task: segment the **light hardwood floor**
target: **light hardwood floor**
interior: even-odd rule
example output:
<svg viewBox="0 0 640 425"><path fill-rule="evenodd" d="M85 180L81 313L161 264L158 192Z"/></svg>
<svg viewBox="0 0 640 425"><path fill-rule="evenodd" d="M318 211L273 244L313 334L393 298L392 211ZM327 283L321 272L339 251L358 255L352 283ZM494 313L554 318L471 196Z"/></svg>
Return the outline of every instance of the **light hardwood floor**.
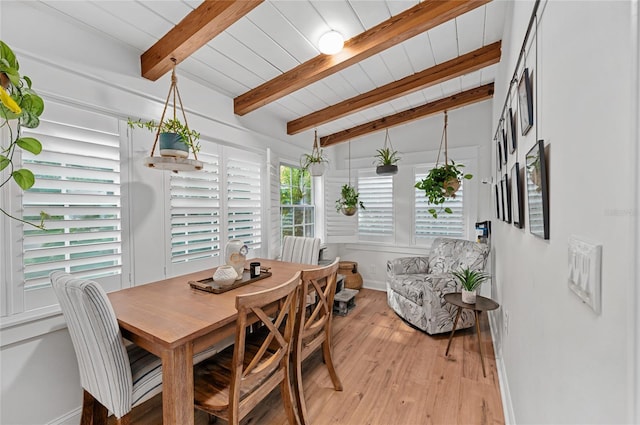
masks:
<svg viewBox="0 0 640 425"><path fill-rule="evenodd" d="M356 299L356 307L346 317L334 316L334 354L337 370L345 389L341 392L335 392L319 352L312 355L304 362L305 394L311 422L315 425L333 424L352 425L496 424L505 424L493 349L486 315L482 315L481 326L487 378L483 377L476 337L474 328L456 332L449 356L444 356L449 334L432 337L411 327L400 319L388 306L385 292L362 289ZM242 421L242 425L283 425L287 423L279 391L276 390ZM132 423L148 425L162 423L161 397L158 396L133 411ZM196 411L196 425L207 425L207 415ZM217 424L225 425L224 421L218 420Z"/></svg>

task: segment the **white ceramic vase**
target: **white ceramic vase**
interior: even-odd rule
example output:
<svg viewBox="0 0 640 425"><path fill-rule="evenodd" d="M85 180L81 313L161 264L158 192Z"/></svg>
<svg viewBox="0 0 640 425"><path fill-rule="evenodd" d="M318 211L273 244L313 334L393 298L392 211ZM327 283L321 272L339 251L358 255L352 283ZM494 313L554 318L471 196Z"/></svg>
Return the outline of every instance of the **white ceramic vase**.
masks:
<svg viewBox="0 0 640 425"><path fill-rule="evenodd" d="M464 289L462 289L462 302L469 304L475 304L476 300L476 292L475 290L471 291L468 291Z"/></svg>
<svg viewBox="0 0 640 425"><path fill-rule="evenodd" d="M246 255L248 252L248 248L241 240L237 239L231 239L227 244L225 250L225 256L226 264L233 267L237 274L236 280L242 279L243 275L244 268L246 260Z"/></svg>
<svg viewBox="0 0 640 425"><path fill-rule="evenodd" d="M233 266L227 265L220 265L216 270L213 275L213 279L215 283L221 287L227 286L233 284L237 278L237 273Z"/></svg>

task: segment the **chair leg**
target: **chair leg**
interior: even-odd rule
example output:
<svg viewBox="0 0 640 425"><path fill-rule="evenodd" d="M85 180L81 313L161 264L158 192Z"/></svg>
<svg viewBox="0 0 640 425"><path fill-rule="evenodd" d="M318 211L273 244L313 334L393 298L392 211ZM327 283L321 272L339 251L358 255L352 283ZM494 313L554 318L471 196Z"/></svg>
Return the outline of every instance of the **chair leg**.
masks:
<svg viewBox="0 0 640 425"><path fill-rule="evenodd" d="M308 417L304 395L302 377L301 364L302 362L301 347L299 347L293 351L293 366L294 370L293 385L293 394L300 423L303 425L309 424Z"/></svg>
<svg viewBox="0 0 640 425"><path fill-rule="evenodd" d="M323 357L333 384L335 391L342 391L343 387L335 369L332 357L331 340L330 329L329 329L326 336L325 340L322 345L323 351Z"/></svg>
<svg viewBox="0 0 640 425"><path fill-rule="evenodd" d="M130 425L130 413L127 413L127 414L120 418L116 418L116 425Z"/></svg>
<svg viewBox="0 0 640 425"><path fill-rule="evenodd" d="M285 411L286 412L289 425L297 425L301 423L301 421L297 414L296 410L294 408L292 389L290 378L290 363L288 359L284 368L284 375L283 379L281 383L281 394Z"/></svg>
<svg viewBox="0 0 640 425"><path fill-rule="evenodd" d="M84 389L83 394L83 405L80 425L106 425L107 421L108 413L107 409L88 392Z"/></svg>

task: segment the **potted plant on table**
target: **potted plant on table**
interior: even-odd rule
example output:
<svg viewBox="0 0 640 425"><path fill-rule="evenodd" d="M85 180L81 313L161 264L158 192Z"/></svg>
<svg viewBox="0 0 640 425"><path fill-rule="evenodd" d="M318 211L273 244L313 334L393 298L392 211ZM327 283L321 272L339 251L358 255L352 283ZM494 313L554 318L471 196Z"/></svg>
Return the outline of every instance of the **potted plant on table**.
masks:
<svg viewBox="0 0 640 425"><path fill-rule="evenodd" d="M5 43L0 40L0 129L4 127L8 133L8 146L4 145L5 141L4 136L0 150L0 171L9 170L3 176L0 182L0 188L4 187L12 179L21 189L26 190L34 186L35 178L33 172L26 168L15 169L14 154L18 148L36 155L40 153L42 149L40 141L32 137L22 137L21 132L22 127L29 128L37 128L40 122L39 118L44 110L44 101L32 88L32 82L30 78L19 73L19 64L14 53ZM12 219L20 221L44 230L44 221L48 216L45 212L40 212L40 224L38 225L14 216L0 208L0 212Z"/></svg>
<svg viewBox="0 0 640 425"><path fill-rule="evenodd" d="M394 150L390 147L383 147L385 148L378 149L377 154L373 157L377 159L376 164L377 165L376 172L379 175L392 175L396 174L398 170L398 166L396 164L400 159L398 152Z"/></svg>
<svg viewBox="0 0 640 425"><path fill-rule="evenodd" d="M345 216L350 216L354 215L356 211L358 206L363 209L365 208L362 202L363 201L359 201L359 194L353 186L349 184L344 184L341 189L341 198L336 201L336 208L337 212L342 212Z"/></svg>
<svg viewBox="0 0 640 425"><path fill-rule="evenodd" d="M425 178L415 184L416 189L424 190L429 203L436 206L441 205L449 198L455 198L455 194L460 187L461 179L470 179L474 176L470 174L464 174L461 169L465 165L457 164L452 159L450 163L435 167L431 169ZM438 210L431 208L427 211L436 219ZM445 208L440 208L440 211L451 214L452 210L447 207Z"/></svg>
<svg viewBox="0 0 640 425"><path fill-rule="evenodd" d="M130 128L145 128L153 132L159 129L160 155L163 156L186 158L189 156L189 151L199 152L201 146L196 142L200 137L200 133L192 130L178 119L174 117L159 124L152 120L145 122L139 119L135 121L129 119L128 124Z"/></svg>
<svg viewBox="0 0 640 425"><path fill-rule="evenodd" d="M452 274L454 277L460 284L462 288L462 302L470 304L475 304L476 300L476 294L477 290L483 282L489 278L489 275L481 271L470 270L468 267L457 271L453 271Z"/></svg>

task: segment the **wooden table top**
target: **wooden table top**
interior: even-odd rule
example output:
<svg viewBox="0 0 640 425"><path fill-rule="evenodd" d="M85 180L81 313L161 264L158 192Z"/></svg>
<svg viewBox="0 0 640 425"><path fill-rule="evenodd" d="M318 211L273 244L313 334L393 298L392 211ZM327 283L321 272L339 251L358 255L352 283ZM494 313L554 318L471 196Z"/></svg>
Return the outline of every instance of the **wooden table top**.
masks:
<svg viewBox="0 0 640 425"><path fill-rule="evenodd" d="M444 299L449 303L459 307L470 309L477 311L487 311L497 309L499 306L499 304L493 300L476 294L476 304L470 304L462 302L462 295L459 291L454 293L449 293L444 295Z"/></svg>
<svg viewBox="0 0 640 425"><path fill-rule="evenodd" d="M253 261L259 261L262 266L271 267L272 276L221 294L215 294L191 288L188 282L192 280L200 280L213 276L214 268L113 292L108 294L120 326L124 330L155 344L170 349L207 334L236 321L237 313L234 300L237 295L254 292L276 286L288 280L297 272L306 268L314 268L318 266L284 262L259 258L247 260L247 265Z"/></svg>

